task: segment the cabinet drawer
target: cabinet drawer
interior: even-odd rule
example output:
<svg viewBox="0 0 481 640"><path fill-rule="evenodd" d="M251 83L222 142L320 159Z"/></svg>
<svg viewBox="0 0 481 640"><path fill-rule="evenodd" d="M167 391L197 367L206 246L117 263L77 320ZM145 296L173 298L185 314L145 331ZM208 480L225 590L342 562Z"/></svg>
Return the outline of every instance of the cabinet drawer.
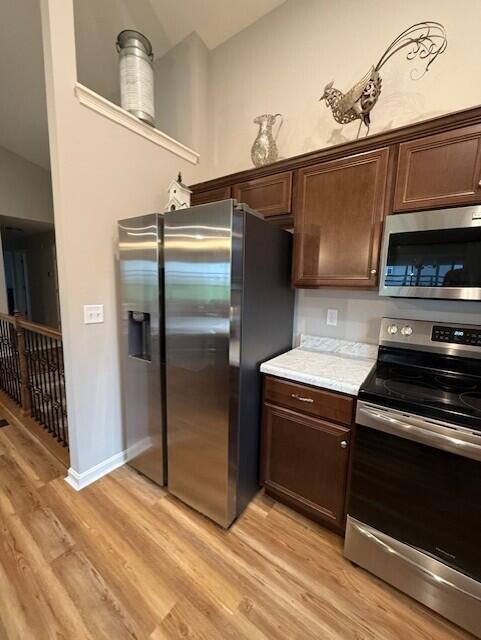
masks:
<svg viewBox="0 0 481 640"><path fill-rule="evenodd" d="M196 193L192 193L191 202L192 206L210 203L211 202L219 201L227 199L231 197L231 186L225 187L204 191L200 191Z"/></svg>
<svg viewBox="0 0 481 640"><path fill-rule="evenodd" d="M268 402L301 411L304 413L334 421L350 426L352 422L354 409L354 398L301 384L290 382L266 375L264 383L264 399Z"/></svg>
<svg viewBox="0 0 481 640"><path fill-rule="evenodd" d="M239 203L245 203L250 207L265 217L291 214L292 210L292 172L284 172L240 183L234 185L233 190L233 196Z"/></svg>

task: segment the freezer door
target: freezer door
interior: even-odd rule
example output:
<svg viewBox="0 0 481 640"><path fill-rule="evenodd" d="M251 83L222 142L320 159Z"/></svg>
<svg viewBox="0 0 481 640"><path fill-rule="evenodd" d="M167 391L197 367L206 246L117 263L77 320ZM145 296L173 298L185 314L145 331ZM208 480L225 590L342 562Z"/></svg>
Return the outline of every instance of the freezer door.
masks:
<svg viewBox="0 0 481 640"><path fill-rule="evenodd" d="M243 214L235 211L232 200L167 213L165 217L165 298L167 417L169 491L222 526L229 526L236 514L235 486L237 427L236 397L238 388L240 304L241 287Z"/></svg>
<svg viewBox="0 0 481 640"><path fill-rule="evenodd" d="M159 265L162 237L162 220L156 213L119 221L119 283L120 343L124 440L130 465L162 486L166 481L164 458L163 402L160 331L163 325L160 313L161 305L161 271Z"/></svg>

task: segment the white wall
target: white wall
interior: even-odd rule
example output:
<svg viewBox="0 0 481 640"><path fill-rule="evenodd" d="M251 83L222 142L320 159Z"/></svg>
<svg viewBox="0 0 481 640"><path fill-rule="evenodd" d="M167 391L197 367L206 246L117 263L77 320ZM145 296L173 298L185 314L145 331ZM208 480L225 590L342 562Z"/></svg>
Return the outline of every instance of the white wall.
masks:
<svg viewBox="0 0 481 640"><path fill-rule="evenodd" d="M159 210L166 201L165 187L181 168L187 180L195 181L193 169L183 161L154 144L79 104L74 94L76 78L74 25L72 0L41 0L54 203L62 322L65 350L65 362L70 440L71 466L78 473L82 473L123 450L124 446L121 424L119 365L117 340L116 279L116 221L121 218ZM105 323L97 325L83 325L82 305L104 303Z"/></svg>
<svg viewBox="0 0 481 640"><path fill-rule="evenodd" d="M326 83L334 79L336 88L346 91L375 64L392 39L408 26L428 18L443 23L448 33L448 49L433 64L428 73L417 82L409 79L413 63L407 63L403 54L393 58L382 70L382 94L372 114L374 133L481 103L481 83L479 79L481 4L478 0L425 0L421 4L416 0L369 0L361 3L356 0L290 0L210 52L209 89L209 164L203 168L203 178L211 178L251 167L250 148L257 132L252 118L261 113L283 113L285 120L278 139L281 156L288 157L356 138L358 123L352 123L341 129L324 104L317 102ZM464 302L382 299L375 292L347 290L323 289L310 291L298 290L294 341L302 331L377 343L380 319L384 316L481 323L481 304ZM338 327L328 327L324 319L328 308L339 309Z"/></svg>
<svg viewBox="0 0 481 640"><path fill-rule="evenodd" d="M317 102L326 83L334 79L336 88L346 91L376 63L387 46L402 30L414 23L427 19L439 21L445 25L448 35L448 49L433 64L427 75L418 81L409 79L412 66L399 54L382 68L382 94L372 114L372 133L481 103L481 83L479 79L481 4L478 0L384 0L289 0L279 7L213 50L210 55L209 115L210 119L210 165L204 177L214 177L251 167L250 149L258 128L251 122L257 114L282 112L286 118L278 140L281 156L286 157L356 138L358 124L353 122L342 129L333 119L324 102Z"/></svg>
<svg viewBox="0 0 481 640"><path fill-rule="evenodd" d="M192 33L163 56L154 61L154 91L156 122L157 128L197 151L201 154L201 161L204 154L207 137L206 125L208 116L207 112L208 68L209 52L202 40L196 33Z"/></svg>
<svg viewBox="0 0 481 640"><path fill-rule="evenodd" d="M432 320L473 324L481 324L481 303L477 302L382 298L375 291L322 289L320 290L298 290L296 298L296 314L294 326L294 344L298 344L300 333L307 333L367 342L374 344L378 342L381 317L409 319ZM338 323L336 327L326 325L327 309L338 309Z"/></svg>
<svg viewBox="0 0 481 640"><path fill-rule="evenodd" d="M51 179L50 172L10 151L0 146L0 215L45 222L53 222L53 213Z"/></svg>

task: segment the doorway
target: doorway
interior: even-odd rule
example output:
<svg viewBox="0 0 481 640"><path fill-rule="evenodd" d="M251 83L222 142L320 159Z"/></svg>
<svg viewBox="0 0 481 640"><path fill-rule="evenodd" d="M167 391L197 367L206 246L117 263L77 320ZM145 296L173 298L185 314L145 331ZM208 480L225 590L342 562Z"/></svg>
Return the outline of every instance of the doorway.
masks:
<svg viewBox="0 0 481 640"><path fill-rule="evenodd" d="M4 255L5 274L7 293L8 311L11 316L16 311L21 312L24 317L31 318L31 308L29 290L27 260L27 256L25 251L17 251L5 250Z"/></svg>

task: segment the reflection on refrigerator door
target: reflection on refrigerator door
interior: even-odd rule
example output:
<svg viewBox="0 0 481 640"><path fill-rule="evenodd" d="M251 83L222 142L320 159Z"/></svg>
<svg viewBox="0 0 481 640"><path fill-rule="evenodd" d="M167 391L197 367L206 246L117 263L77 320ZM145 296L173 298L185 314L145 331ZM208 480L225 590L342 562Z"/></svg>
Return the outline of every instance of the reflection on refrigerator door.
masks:
<svg viewBox="0 0 481 640"><path fill-rule="evenodd" d="M292 336L293 292L290 287L290 234L275 227L231 200L166 213L165 219L165 292L166 361L169 491L222 526L229 527L258 489L258 459L261 393L260 361L291 347Z"/></svg>
<svg viewBox="0 0 481 640"><path fill-rule="evenodd" d="M162 217L156 213L120 221L118 225L119 237L119 279L121 336L120 340L124 437L129 464L152 480L163 486L166 481L166 471L164 462L165 440L163 391L164 373L162 369L161 347L163 330L162 311L162 299L163 287L159 265L162 236Z"/></svg>

